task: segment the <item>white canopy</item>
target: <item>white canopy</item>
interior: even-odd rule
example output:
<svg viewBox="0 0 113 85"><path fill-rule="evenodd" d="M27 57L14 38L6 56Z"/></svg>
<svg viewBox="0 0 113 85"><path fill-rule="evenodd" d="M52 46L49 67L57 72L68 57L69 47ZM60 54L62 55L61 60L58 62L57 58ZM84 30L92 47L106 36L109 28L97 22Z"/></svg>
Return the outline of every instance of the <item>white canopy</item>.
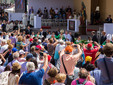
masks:
<svg viewBox="0 0 113 85"><path fill-rule="evenodd" d="M11 8L5 9L5 12L15 12L15 6L14 6Z"/></svg>

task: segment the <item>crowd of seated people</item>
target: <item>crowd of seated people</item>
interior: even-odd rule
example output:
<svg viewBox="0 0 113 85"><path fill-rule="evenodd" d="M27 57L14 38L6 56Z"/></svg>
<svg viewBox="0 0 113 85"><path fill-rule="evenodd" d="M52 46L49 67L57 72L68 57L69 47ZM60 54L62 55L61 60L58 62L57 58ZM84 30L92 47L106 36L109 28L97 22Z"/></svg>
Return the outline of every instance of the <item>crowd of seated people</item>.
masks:
<svg viewBox="0 0 113 85"><path fill-rule="evenodd" d="M45 7L43 11L41 8L38 9L37 14L41 17L43 17L43 19L68 19L73 17L74 16L73 12L74 14L74 10L69 6L67 8L61 7L63 8L57 8L55 9L51 7L50 10ZM32 10L34 13L34 10L32 6L31 9L30 8L29 12L30 14Z"/></svg>
<svg viewBox="0 0 113 85"><path fill-rule="evenodd" d="M8 14L7 11L6 13L4 9L8 8L12 5L10 4L4 4L0 3L0 20L8 20Z"/></svg>
<svg viewBox="0 0 113 85"><path fill-rule="evenodd" d="M22 21L17 21L19 20L15 21L10 21L4 20L0 20L0 30L4 32L13 31L11 30L16 30L20 29L21 31L25 29L26 28L24 24L23 25Z"/></svg>

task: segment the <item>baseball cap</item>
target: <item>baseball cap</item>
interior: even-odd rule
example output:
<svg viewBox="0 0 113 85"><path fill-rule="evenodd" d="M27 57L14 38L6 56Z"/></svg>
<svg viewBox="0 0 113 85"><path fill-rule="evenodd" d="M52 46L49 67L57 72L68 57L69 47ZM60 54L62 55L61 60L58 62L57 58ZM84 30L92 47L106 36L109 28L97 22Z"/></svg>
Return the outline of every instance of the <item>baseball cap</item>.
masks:
<svg viewBox="0 0 113 85"><path fill-rule="evenodd" d="M91 62L92 61L92 57L90 56L86 56L85 60L87 63L87 61Z"/></svg>
<svg viewBox="0 0 113 85"><path fill-rule="evenodd" d="M66 54L67 53L71 53L73 50L72 46L67 46L65 49Z"/></svg>
<svg viewBox="0 0 113 85"><path fill-rule="evenodd" d="M20 49L19 54L25 54L25 53L22 49L21 51Z"/></svg>
<svg viewBox="0 0 113 85"><path fill-rule="evenodd" d="M41 49L40 50L42 49L40 45L37 45L35 49L37 50Z"/></svg>
<svg viewBox="0 0 113 85"><path fill-rule="evenodd" d="M49 55L48 56L48 61L50 61L52 57Z"/></svg>
<svg viewBox="0 0 113 85"><path fill-rule="evenodd" d="M29 41L31 41L29 42L33 41L33 39L32 37Z"/></svg>
<svg viewBox="0 0 113 85"><path fill-rule="evenodd" d="M29 59L34 57L33 54L29 53L26 57L26 60L30 60Z"/></svg>
<svg viewBox="0 0 113 85"><path fill-rule="evenodd" d="M91 48L92 46L92 44L90 42L87 46L87 48Z"/></svg>
<svg viewBox="0 0 113 85"><path fill-rule="evenodd" d="M21 65L20 64L16 62L17 63L13 63L12 68L12 70L17 70L21 69Z"/></svg>
<svg viewBox="0 0 113 85"><path fill-rule="evenodd" d="M13 48L12 51L14 52L19 51L15 48Z"/></svg>

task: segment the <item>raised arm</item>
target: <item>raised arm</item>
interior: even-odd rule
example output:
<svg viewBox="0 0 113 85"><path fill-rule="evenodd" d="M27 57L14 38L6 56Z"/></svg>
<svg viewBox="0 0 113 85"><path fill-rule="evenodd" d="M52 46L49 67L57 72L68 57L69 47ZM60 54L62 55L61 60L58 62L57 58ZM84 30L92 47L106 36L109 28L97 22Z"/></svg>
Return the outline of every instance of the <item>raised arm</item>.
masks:
<svg viewBox="0 0 113 85"><path fill-rule="evenodd" d="M0 57L3 61L4 63L6 61L2 54L0 54Z"/></svg>
<svg viewBox="0 0 113 85"><path fill-rule="evenodd" d="M74 55L73 56L77 58L78 60L82 54L82 49L81 51L80 45L77 45L78 53Z"/></svg>
<svg viewBox="0 0 113 85"><path fill-rule="evenodd" d="M43 53L44 57L44 66L42 67L44 70L45 72L48 66L48 58L46 53Z"/></svg>

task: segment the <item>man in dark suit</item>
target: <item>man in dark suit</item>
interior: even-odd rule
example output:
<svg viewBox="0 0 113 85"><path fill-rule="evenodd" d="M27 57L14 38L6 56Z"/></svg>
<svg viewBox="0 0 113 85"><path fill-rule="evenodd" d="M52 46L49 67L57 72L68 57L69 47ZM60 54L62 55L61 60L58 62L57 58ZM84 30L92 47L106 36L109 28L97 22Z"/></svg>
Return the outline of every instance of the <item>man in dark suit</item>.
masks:
<svg viewBox="0 0 113 85"><path fill-rule="evenodd" d="M29 15L34 12L34 10L32 6L30 10L29 8Z"/></svg>
<svg viewBox="0 0 113 85"><path fill-rule="evenodd" d="M59 27L55 33L56 37L57 36L60 34L60 30Z"/></svg>
<svg viewBox="0 0 113 85"><path fill-rule="evenodd" d="M109 16L106 20L107 23L112 23L112 19L110 14Z"/></svg>
<svg viewBox="0 0 113 85"><path fill-rule="evenodd" d="M30 29L30 25L28 25L26 31L26 36L27 34L31 35L32 34L32 30Z"/></svg>
<svg viewBox="0 0 113 85"><path fill-rule="evenodd" d="M90 32L92 33L93 37L92 36L92 41L94 41L98 42L98 39L96 35L95 31Z"/></svg>
<svg viewBox="0 0 113 85"><path fill-rule="evenodd" d="M6 22L7 21L3 20L2 29L3 32L6 32Z"/></svg>
<svg viewBox="0 0 113 85"><path fill-rule="evenodd" d="M45 31L44 33L42 27L40 30L40 36L42 36L43 34L44 38L46 38L47 34Z"/></svg>
<svg viewBox="0 0 113 85"><path fill-rule="evenodd" d="M100 41L101 46L103 43L104 42L105 42L107 38L106 37L106 32L103 31L102 34Z"/></svg>

